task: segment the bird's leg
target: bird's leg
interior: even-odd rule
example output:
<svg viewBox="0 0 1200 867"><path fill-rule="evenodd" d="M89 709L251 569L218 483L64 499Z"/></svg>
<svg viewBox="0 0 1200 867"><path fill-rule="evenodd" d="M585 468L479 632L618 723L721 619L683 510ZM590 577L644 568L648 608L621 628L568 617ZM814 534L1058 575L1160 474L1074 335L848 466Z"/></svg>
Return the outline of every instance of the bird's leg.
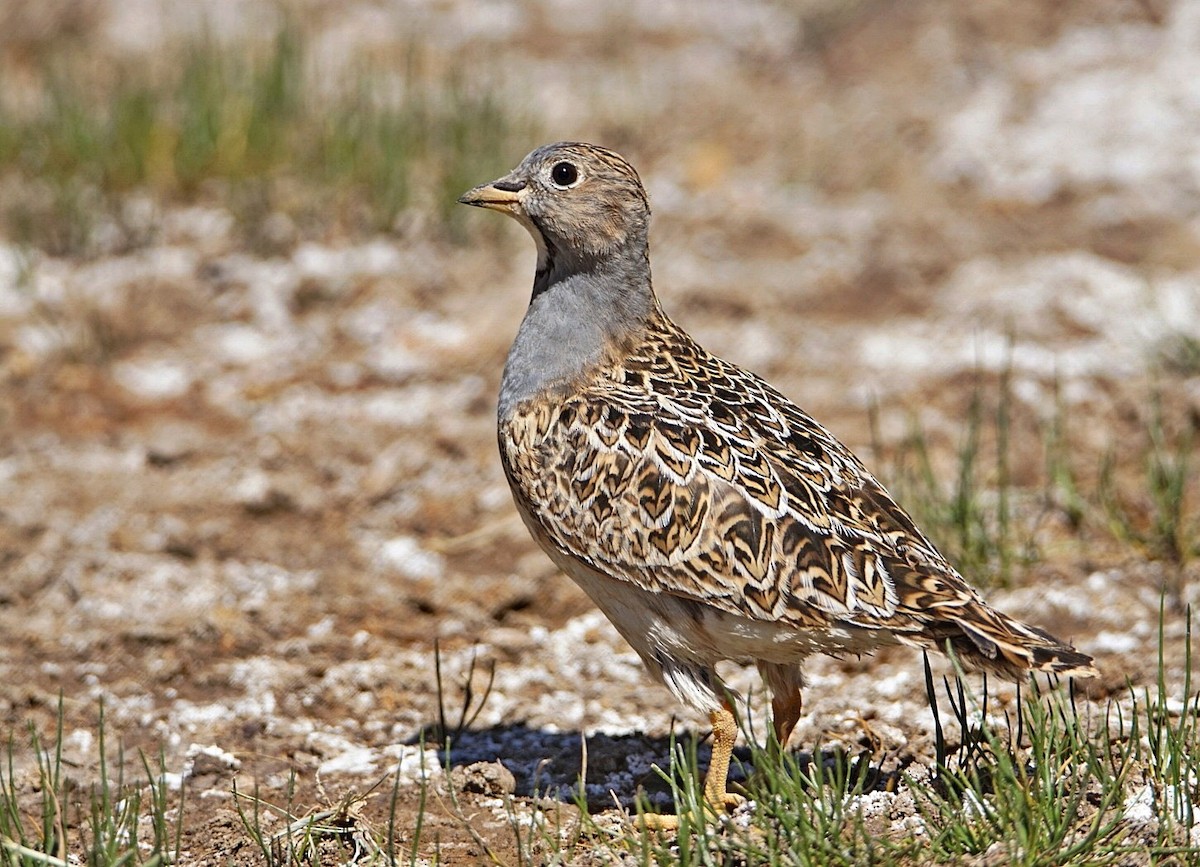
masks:
<svg viewBox="0 0 1200 867"><path fill-rule="evenodd" d="M798 663L775 663L759 660L757 664L760 673L772 697L772 720L776 743L771 748L773 754L776 748L781 752L785 750L790 736L802 712L802 695L803 677Z"/></svg>
<svg viewBox="0 0 1200 867"><path fill-rule="evenodd" d="M785 750L791 734L802 712L803 701L801 691L797 688L794 692L773 695L772 702L773 726L779 748Z"/></svg>
<svg viewBox="0 0 1200 867"><path fill-rule="evenodd" d="M737 807L744 801L742 797L727 791L727 780L731 757L737 733L736 719L727 701L721 708L710 712L710 719L713 729L713 744L709 767L705 778L704 793L705 801L719 815Z"/></svg>
<svg viewBox="0 0 1200 867"><path fill-rule="evenodd" d="M744 800L741 796L727 791L727 780L733 747L737 736L737 722L731 707L726 700L721 707L710 712L710 720L713 730L713 743L710 761L704 784L704 802L718 817L738 807ZM681 815L646 814L642 818L644 827L655 830L677 830L680 824ZM706 816L692 816L693 821L704 821Z"/></svg>

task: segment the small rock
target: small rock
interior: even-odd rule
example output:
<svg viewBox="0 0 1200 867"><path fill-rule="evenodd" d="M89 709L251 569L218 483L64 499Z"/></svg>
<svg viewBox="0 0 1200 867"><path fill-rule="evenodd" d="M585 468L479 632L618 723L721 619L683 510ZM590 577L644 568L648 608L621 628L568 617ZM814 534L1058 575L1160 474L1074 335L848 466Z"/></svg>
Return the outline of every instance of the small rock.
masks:
<svg viewBox="0 0 1200 867"><path fill-rule="evenodd" d="M380 546L376 559L377 566L396 572L408 578L427 578L440 579L444 572L444 562L442 557L435 552L425 550L416 539L410 536L400 536L388 540Z"/></svg>
<svg viewBox="0 0 1200 867"><path fill-rule="evenodd" d="M324 775L336 773L361 774L375 774L380 756L377 750L364 746L358 746L347 750L324 761L318 767L318 773Z"/></svg>
<svg viewBox="0 0 1200 867"><path fill-rule="evenodd" d="M215 745L204 746L199 744L191 744L186 753L186 761L181 778L191 787L202 791L220 786L241 768L241 762L235 756Z"/></svg>
<svg viewBox="0 0 1200 867"><path fill-rule="evenodd" d="M1154 820L1157 814L1153 789L1149 786L1143 786L1136 792L1126 798L1123 810L1123 819L1131 824L1140 825L1146 824Z"/></svg>
<svg viewBox="0 0 1200 867"><path fill-rule="evenodd" d="M166 420L153 425L145 434L143 439L146 452L146 461L153 466L168 466L190 456L203 447L206 436L205 432L195 425L175 420Z"/></svg>
<svg viewBox="0 0 1200 867"><path fill-rule="evenodd" d="M456 789L463 792L478 793L495 797L514 794L516 787L516 778L502 763L498 762L478 762L465 766L454 767L451 772L451 782Z"/></svg>
<svg viewBox="0 0 1200 867"><path fill-rule="evenodd" d="M193 382L193 375L184 365L163 359L146 359L137 361L122 361L113 366L113 378L126 390L140 398L147 400L166 400L182 396L189 390Z"/></svg>
<svg viewBox="0 0 1200 867"><path fill-rule="evenodd" d="M291 495L278 487L265 472L255 471L244 477L236 486L233 493L235 501L249 513L258 515L281 511L289 511L295 509L295 502Z"/></svg>

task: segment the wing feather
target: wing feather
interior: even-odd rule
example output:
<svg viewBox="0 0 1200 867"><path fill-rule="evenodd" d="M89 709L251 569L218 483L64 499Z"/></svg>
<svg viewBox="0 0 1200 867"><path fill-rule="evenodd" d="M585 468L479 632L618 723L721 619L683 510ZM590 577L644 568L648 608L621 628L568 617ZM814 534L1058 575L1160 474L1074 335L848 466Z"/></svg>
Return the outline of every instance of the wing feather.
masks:
<svg viewBox="0 0 1200 867"><path fill-rule="evenodd" d="M810 626L846 622L861 626L913 629L900 601L910 594L895 581L919 572L911 553L920 553L920 573L939 573L935 591L921 585L924 596L969 591L855 458L823 428L756 377L708 356L705 364L692 363L700 382L719 382L707 394L691 383L688 402L680 402L673 386L680 382L680 364L615 370L550 410L523 410L509 419L501 436L504 463L515 492L541 520L545 537L560 551L584 561L605 574L651 591L684 594L741 616Z"/></svg>

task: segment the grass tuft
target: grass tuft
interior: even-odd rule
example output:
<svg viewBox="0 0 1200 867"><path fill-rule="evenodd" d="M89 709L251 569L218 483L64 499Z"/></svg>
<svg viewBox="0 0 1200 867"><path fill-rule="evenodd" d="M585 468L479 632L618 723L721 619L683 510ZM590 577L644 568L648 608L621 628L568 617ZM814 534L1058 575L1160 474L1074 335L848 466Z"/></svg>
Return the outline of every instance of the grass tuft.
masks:
<svg viewBox="0 0 1200 867"><path fill-rule="evenodd" d="M1115 859L1126 831L1120 811L1129 761L1128 747L1114 744L1107 729L1096 730L1077 715L1075 707L1062 689L1043 691L1032 677L1026 700L1019 704L1017 724L999 731L989 720L986 709L986 682L981 706L958 677L953 690L947 680L946 692L964 744L952 757L939 759L929 780L909 780L936 859L954 861L970 856L1003 854L1005 864L1045 864L1104 863ZM934 708L938 702L927 673L928 700Z"/></svg>
<svg viewBox="0 0 1200 867"><path fill-rule="evenodd" d="M169 794L164 759L160 756L155 768L143 754L139 759L147 779L138 782L126 780L124 747L118 746L114 763L109 751L103 705L97 723L98 775L96 782L83 789L63 773L63 705L60 697L53 745L46 747L36 729L30 725L29 742L36 768L32 783L20 783L16 767L17 744L10 734L0 772L0 848L6 867L32 867L36 865L86 864L90 867L115 867L122 864L152 867L179 862L182 830L183 793L176 799ZM142 834L144 818L150 829L148 838ZM171 816L173 800L178 801Z"/></svg>
<svg viewBox="0 0 1200 867"><path fill-rule="evenodd" d="M429 73L415 42L399 70L365 62L344 74L329 76L318 69L301 28L288 23L266 42L228 45L200 36L181 46L171 68L157 68L142 62L111 61L97 74L95 57L88 62L48 44L34 59L41 96L33 109L0 101L0 179L17 180L0 215L2 230L16 241L55 254L86 255L145 242L154 229L129 215L123 205L130 194L147 195L159 205L217 198L231 207L247 235L266 243L264 218L281 213L306 232L395 230L408 210L418 210L452 238L462 236L453 200L471 184L505 166L535 138L531 123L506 106L492 89L468 78L462 67Z"/></svg>
<svg viewBox="0 0 1200 867"><path fill-rule="evenodd" d="M1165 585L1169 599L1177 609L1183 604L1183 567L1200 553L1200 521L1192 514L1190 496L1194 496L1196 483L1192 470L1196 442L1194 420L1172 428L1165 412L1161 392L1154 391L1145 417L1141 448L1135 452L1124 442L1111 445L1102 463L1098 488L1099 509L1114 537L1147 557L1165 563L1168 569ZM1141 466L1141 484L1132 490L1121 484L1121 457L1132 451L1139 457Z"/></svg>
<svg viewBox="0 0 1200 867"><path fill-rule="evenodd" d="M236 812L243 828L268 867L299 867L326 864L332 856L339 864L374 865L396 865L395 818L398 800L399 767L390 790L387 835L381 836L363 814L363 807L387 781L385 776L364 793L352 789L336 799L329 798L318 777L317 788L325 806L300 815L294 808L298 781L294 772L289 774L285 806L275 805L260 797L257 782L253 794L240 793L235 782L232 790ZM286 823L280 830L272 832L266 829L268 815ZM424 815L424 795L416 835L419 839L419 825ZM415 845L409 863L416 863Z"/></svg>

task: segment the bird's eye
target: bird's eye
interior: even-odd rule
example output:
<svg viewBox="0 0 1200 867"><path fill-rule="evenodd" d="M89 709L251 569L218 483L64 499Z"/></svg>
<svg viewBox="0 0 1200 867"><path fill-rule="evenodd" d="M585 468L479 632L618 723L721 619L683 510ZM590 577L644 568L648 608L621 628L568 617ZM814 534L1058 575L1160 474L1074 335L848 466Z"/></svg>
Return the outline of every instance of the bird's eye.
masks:
<svg viewBox="0 0 1200 867"><path fill-rule="evenodd" d="M554 165L551 171L551 178L555 184L561 187L567 187L575 183L578 179L579 175L576 166L569 162L564 161Z"/></svg>

